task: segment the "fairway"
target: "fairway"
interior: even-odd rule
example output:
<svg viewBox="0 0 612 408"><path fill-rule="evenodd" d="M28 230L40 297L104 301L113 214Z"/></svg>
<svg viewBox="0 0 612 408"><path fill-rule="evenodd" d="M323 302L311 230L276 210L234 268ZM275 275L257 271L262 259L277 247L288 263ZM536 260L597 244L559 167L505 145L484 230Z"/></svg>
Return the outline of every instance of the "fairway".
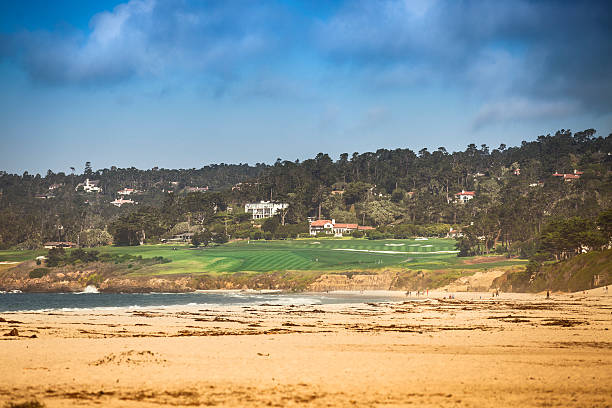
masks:
<svg viewBox="0 0 612 408"><path fill-rule="evenodd" d="M307 240L253 241L240 241L207 248L192 248L188 246L156 245L147 245L131 247L108 246L94 249L102 252L121 254L140 255L144 258L159 256L172 260L170 263L155 265L133 271L132 275L221 274L239 272L254 273L284 271L327 271L372 270L387 268L418 269L428 270L441 269L479 269L486 267L517 265L515 260L499 261L494 263L470 265L463 262L466 258L457 258L454 241L450 239L402 240L328 239L315 240ZM0 251L0 261L19 261L31 259L45 251Z"/></svg>

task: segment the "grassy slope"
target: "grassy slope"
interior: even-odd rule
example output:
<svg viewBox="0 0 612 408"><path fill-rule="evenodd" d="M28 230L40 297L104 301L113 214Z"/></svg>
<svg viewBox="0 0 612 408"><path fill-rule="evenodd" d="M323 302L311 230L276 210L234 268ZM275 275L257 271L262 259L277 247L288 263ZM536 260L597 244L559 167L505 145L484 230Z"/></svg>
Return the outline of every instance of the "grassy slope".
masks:
<svg viewBox="0 0 612 408"><path fill-rule="evenodd" d="M529 282L530 278L530 274L524 271L507 274L498 284L503 288L509 290L511 284L514 291L521 291L538 292L547 290L573 292L593 288L593 275L601 275L603 278L603 284L612 284L612 248L604 251L596 251L580 255L566 261L543 265L533 281Z"/></svg>
<svg viewBox="0 0 612 408"><path fill-rule="evenodd" d="M483 264L466 264L453 253L439 254L435 251L454 251L455 240L449 239L431 239L426 241L406 240L388 240L372 241L363 239L319 240L301 240L236 242L211 248L191 249L187 246L157 245L148 245L136 247L109 247L95 248L101 252L120 254L140 255L145 258L160 256L171 259L171 263L155 265L134 271L132 275L156 275L199 274L216 275L240 272L249 274L253 273L287 271L317 271L321 272L388 269L415 270L465 270L474 271L520 264L524 261L506 260ZM23 261L45 253L45 251L0 251L0 261ZM385 253L345 251L345 249L376 251L392 251Z"/></svg>

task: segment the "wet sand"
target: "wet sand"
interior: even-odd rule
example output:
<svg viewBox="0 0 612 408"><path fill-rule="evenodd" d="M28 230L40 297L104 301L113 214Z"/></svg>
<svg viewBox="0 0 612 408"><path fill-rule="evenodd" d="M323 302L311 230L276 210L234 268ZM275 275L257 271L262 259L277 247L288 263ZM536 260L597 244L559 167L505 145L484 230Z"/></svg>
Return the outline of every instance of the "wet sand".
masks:
<svg viewBox="0 0 612 408"><path fill-rule="evenodd" d="M37 400L48 407L87 406L131 407L188 406L365 406L484 407L612 407L612 298L599 290L584 294L543 296L505 294L493 299L490 294L459 294L456 299L442 299L443 294L429 294L436 299L406 300L398 297L389 302L362 304L290 306L269 304L215 308L191 307L15 313L2 313L0 323L0 404ZM20 336L4 336L15 328Z"/></svg>

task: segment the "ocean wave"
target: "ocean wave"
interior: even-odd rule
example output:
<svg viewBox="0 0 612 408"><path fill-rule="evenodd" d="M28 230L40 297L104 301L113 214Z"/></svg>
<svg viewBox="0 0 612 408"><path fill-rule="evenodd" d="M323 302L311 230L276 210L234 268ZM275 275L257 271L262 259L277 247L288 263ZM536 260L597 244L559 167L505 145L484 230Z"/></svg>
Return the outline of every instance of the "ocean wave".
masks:
<svg viewBox="0 0 612 408"><path fill-rule="evenodd" d="M98 294L100 293L97 288L93 285L87 285L84 290L80 292L74 292L74 294Z"/></svg>

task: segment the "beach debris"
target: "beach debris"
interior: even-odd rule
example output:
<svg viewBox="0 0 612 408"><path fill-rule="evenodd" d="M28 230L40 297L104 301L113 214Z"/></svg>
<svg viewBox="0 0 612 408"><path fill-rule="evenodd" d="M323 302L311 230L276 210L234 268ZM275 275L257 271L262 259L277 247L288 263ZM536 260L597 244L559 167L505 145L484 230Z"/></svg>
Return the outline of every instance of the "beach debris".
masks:
<svg viewBox="0 0 612 408"><path fill-rule="evenodd" d="M137 365L149 363L162 363L166 361L165 359L161 358L154 352L147 350L142 351L130 350L129 351L116 354L112 353L89 364L97 366L108 364L115 364L119 365L123 364L132 365Z"/></svg>
<svg viewBox="0 0 612 408"><path fill-rule="evenodd" d="M19 336L19 332L17 328L13 328L10 332L4 334L4 336Z"/></svg>
<svg viewBox="0 0 612 408"><path fill-rule="evenodd" d="M571 327L583 324L589 324L587 323L589 322L572 319L557 319L552 318L548 319L544 319L542 325L545 326L550 326Z"/></svg>
<svg viewBox="0 0 612 408"><path fill-rule="evenodd" d="M8 403L5 408L43 408L46 406L43 404L36 400L33 400L24 402L16 403Z"/></svg>

